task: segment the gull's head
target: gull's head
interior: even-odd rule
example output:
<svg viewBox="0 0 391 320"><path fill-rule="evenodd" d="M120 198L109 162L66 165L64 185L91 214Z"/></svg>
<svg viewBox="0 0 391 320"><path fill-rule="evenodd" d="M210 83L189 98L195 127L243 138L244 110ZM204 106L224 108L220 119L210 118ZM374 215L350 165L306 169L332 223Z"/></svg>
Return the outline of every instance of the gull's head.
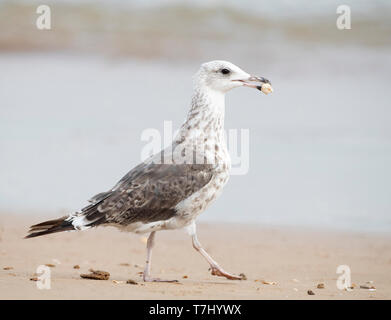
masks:
<svg viewBox="0 0 391 320"><path fill-rule="evenodd" d="M196 74L194 79L196 87L205 86L212 90L225 93L234 88L244 86L255 88L267 94L273 91L270 81L262 77L252 76L237 66L227 61L217 60L202 64L200 69Z"/></svg>

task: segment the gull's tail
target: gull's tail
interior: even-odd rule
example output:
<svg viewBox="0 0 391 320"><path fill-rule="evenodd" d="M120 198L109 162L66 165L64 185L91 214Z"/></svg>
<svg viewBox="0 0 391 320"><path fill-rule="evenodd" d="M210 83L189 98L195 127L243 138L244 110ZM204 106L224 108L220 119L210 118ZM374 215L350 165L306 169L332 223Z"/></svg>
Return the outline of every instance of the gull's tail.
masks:
<svg viewBox="0 0 391 320"><path fill-rule="evenodd" d="M30 238L44 235L59 232L74 230L76 230L72 222L69 218L69 216L65 216L58 219L51 220L47 221L34 225L30 227L29 234L24 238Z"/></svg>
<svg viewBox="0 0 391 320"><path fill-rule="evenodd" d="M34 225L30 227L29 234L24 238L31 238L48 234L66 231L80 230L84 230L106 223L106 218L105 213L100 211L99 208L100 203L108 197L112 192L105 192L97 195L90 200L91 204L90 204L85 207L79 212L74 213L57 219L47 221Z"/></svg>

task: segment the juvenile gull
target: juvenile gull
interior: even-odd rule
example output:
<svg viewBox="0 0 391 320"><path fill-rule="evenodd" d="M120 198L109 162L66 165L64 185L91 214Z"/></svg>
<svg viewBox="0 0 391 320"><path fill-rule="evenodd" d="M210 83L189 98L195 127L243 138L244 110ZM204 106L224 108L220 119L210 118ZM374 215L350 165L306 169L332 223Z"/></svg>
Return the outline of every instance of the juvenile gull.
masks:
<svg viewBox="0 0 391 320"><path fill-rule="evenodd" d="M212 61L202 64L194 79L194 90L190 110L184 123L170 146L134 168L121 179L112 189L98 194L89 200L90 204L80 210L80 211L58 219L48 221L32 226L26 238L30 238L62 231L83 230L98 226L115 226L123 230L138 233L150 233L147 243L147 257L143 277L144 281L170 281L150 277L152 248L156 231L185 228L191 237L194 248L201 253L210 265L212 275L222 276L232 280L242 279L241 277L227 272L214 261L202 247L197 238L195 220L220 194L229 177L231 164L224 136L225 93L234 88L244 86L256 88L265 93L272 92L271 83L265 78L251 76L228 61Z"/></svg>

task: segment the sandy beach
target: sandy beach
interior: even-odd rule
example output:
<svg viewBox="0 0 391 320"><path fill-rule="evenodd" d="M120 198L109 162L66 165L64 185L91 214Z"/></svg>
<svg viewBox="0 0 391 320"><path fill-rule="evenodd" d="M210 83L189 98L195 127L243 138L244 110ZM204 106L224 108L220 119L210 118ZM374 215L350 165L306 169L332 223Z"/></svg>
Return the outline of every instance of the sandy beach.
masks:
<svg viewBox="0 0 391 320"><path fill-rule="evenodd" d="M0 1L0 299L307 299L391 299L391 125L391 92L389 88L391 69L391 2L387 0L324 1L314 6L310 0L291 2L285 0L203 1L120 1L54 0L44 5L32 0ZM220 151L226 142L232 168L231 177L220 198L199 217L198 236L205 249L229 273L245 275L246 279L233 281L211 275L208 263L193 249L190 237L182 230L157 232L152 261L152 278L177 279L178 283L146 283L142 281L148 235L123 233L114 228L101 228L80 232L66 232L30 239L24 239L31 225L77 212L87 204L86 200L112 187L133 168L150 156L169 146L195 104L217 112L203 119L216 117L217 123L206 136L218 137ZM248 87L231 90L232 83L252 78L224 72L222 65L206 73L228 85L213 85L208 81L194 81L194 76L202 64L214 60L228 60L251 75L270 79L274 92L267 96ZM82 278L90 269L108 272L110 276L105 281ZM341 267L351 279L349 289L339 288ZM210 87L217 102L200 93L200 83ZM42 289L42 268L51 285ZM208 130L195 129L188 137L206 134ZM173 209L184 202L171 201ZM226 92L225 111L220 107ZM117 201L119 210L125 202Z"/></svg>
<svg viewBox="0 0 391 320"><path fill-rule="evenodd" d="M389 235L320 231L296 228L250 226L234 224L218 225L211 223L198 225L199 237L205 248L226 270L236 274L244 273L248 280L232 281L210 275L207 263L192 247L189 237L183 231L166 231L157 233L157 242L153 257L152 271L154 276L169 279L178 279L180 283L143 283L141 278L145 257L145 236L123 233L113 228L100 228L83 232L62 233L28 240L23 239L29 225L40 220L29 217L2 215L0 222L0 299L391 299L391 279L389 272L391 265L391 244ZM30 280L34 275L38 265L51 265L51 290L37 289L37 282ZM338 276L336 272L338 265L348 265L351 270L351 281L354 288L350 291L339 290L336 285ZM81 279L80 274L88 273L90 268L110 272L109 281ZM362 289L368 282L377 290ZM136 280L137 285L127 284L128 279ZM322 282L325 288L316 288ZM308 295L310 289L315 295ZM81 269L74 269L75 264Z"/></svg>

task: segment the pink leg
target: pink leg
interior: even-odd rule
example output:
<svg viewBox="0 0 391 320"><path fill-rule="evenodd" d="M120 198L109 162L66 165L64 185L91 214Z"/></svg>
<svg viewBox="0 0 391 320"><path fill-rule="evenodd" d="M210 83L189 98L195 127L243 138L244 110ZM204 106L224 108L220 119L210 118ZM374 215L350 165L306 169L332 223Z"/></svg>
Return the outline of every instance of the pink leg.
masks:
<svg viewBox="0 0 391 320"><path fill-rule="evenodd" d="M195 223L194 225L189 227L188 230L192 238L192 242L193 246L207 261L210 265L211 269L211 274L213 275L226 277L227 279L234 280L241 280L244 278L229 273L219 266L217 262L213 260L211 256L203 249L199 241L198 240L195 229Z"/></svg>
<svg viewBox="0 0 391 320"><path fill-rule="evenodd" d="M151 266L152 250L154 243L155 231L154 231L150 233L150 234L147 241L147 258L145 267L143 275L143 278L144 282L179 282L176 280L165 280L158 278L151 278L150 276Z"/></svg>

